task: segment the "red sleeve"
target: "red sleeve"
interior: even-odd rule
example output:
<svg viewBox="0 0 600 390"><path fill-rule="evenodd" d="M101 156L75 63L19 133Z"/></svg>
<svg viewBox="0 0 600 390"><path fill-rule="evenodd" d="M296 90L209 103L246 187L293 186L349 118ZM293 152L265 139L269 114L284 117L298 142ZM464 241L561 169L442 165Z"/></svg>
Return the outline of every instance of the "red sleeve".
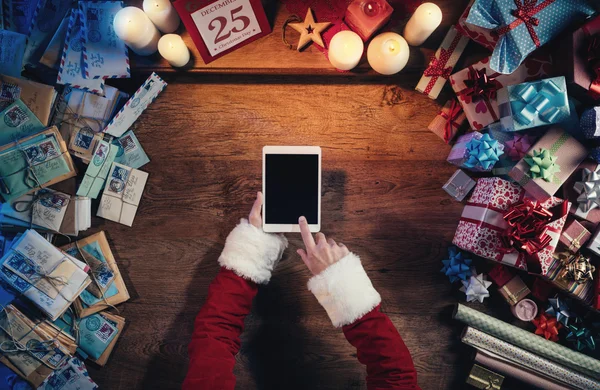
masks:
<svg viewBox="0 0 600 390"><path fill-rule="evenodd" d="M188 350L190 361L188 372L182 388L199 390L206 389L214 390L235 389L235 377L233 373L235 362L235 356L240 348L240 336L243 331L245 317L250 312L253 299L257 292L257 286L254 282L243 279L230 270L222 268L219 273L210 285L207 299L196 318L194 330Z"/></svg>
<svg viewBox="0 0 600 390"><path fill-rule="evenodd" d="M366 366L367 372L367 390L390 389L419 389L416 372L410 353L392 322L387 316L379 311L379 305L355 322L342 328L346 338L357 350L358 361Z"/></svg>

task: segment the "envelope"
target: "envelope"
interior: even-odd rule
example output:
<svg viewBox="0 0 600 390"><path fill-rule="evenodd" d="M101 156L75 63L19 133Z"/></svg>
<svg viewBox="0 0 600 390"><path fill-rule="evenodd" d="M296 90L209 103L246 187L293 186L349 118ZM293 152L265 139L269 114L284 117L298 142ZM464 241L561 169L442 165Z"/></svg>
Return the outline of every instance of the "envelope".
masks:
<svg viewBox="0 0 600 390"><path fill-rule="evenodd" d="M19 86L21 89L21 93L20 98L35 115L43 125L47 126L49 123L50 117L55 99L57 94L55 90L52 86L43 84L28 80L0 74L0 81L5 82Z"/></svg>
<svg viewBox="0 0 600 390"><path fill-rule="evenodd" d="M49 351L32 353L24 351L4 354L0 357L0 361L5 364L21 377L29 382L36 388L50 375L70 358L70 354L69 350L59 343L55 343ZM0 314L0 342L5 342L9 343L14 340L23 345L34 345L37 343L48 341L54 339L51 335L41 329L30 319L12 305L8 305Z"/></svg>
<svg viewBox="0 0 600 390"><path fill-rule="evenodd" d="M128 226L132 226L143 192L148 177L148 173L119 164L113 163L112 167L108 176L107 181L98 210L97 216L117 222Z"/></svg>
<svg viewBox="0 0 600 390"><path fill-rule="evenodd" d="M130 298L128 291L111 250L105 233L102 231L60 248L65 252L77 258L81 258L77 245L98 259L105 261L111 268L115 276L113 282L107 291L106 298L106 302L102 299L95 298L92 294L87 291L83 292L78 300L74 302L73 306L79 317L82 318L106 309L110 305L115 306L126 301Z"/></svg>
<svg viewBox="0 0 600 390"><path fill-rule="evenodd" d="M50 189L46 188L31 194L27 194L20 197L9 203L4 203L0 209L0 213L5 216L16 218L40 228L49 230L55 232L60 232L67 235L62 229L66 217L68 213L72 220L74 216L74 208L73 208L70 195ZM65 223L65 228L69 225Z"/></svg>
<svg viewBox="0 0 600 390"><path fill-rule="evenodd" d="M43 130L45 127L39 120L20 99L19 99L6 107L0 114L0 145L4 145L39 132Z"/></svg>
<svg viewBox="0 0 600 390"><path fill-rule="evenodd" d="M76 177L76 171L70 155L67 151L66 146L56 127L52 127L38 133L22 139L17 142L12 142L0 147L0 193L5 201L10 201L23 195L34 191L38 189L47 187L72 177ZM34 173L37 181L31 177Z"/></svg>
<svg viewBox="0 0 600 390"><path fill-rule="evenodd" d="M88 266L60 251L46 240L34 230L27 230L1 259L0 275L2 279L34 304L51 319L55 320L66 311L73 302L91 282L87 274ZM58 284L57 280L62 280L64 284ZM58 294L53 294L53 290L59 290ZM36 268L28 265L35 264ZM43 273L37 270L42 269Z"/></svg>
<svg viewBox="0 0 600 390"><path fill-rule="evenodd" d="M78 190L76 195L88 197L95 200L99 195L105 185L106 179L113 162L118 152L119 148L113 144L103 140L98 143Z"/></svg>

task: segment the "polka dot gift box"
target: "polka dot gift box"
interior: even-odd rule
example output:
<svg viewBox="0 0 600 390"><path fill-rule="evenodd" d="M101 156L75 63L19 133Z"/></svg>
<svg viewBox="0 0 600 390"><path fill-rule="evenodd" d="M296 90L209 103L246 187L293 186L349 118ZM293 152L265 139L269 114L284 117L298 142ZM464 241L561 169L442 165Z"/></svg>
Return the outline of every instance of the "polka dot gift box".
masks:
<svg viewBox="0 0 600 390"><path fill-rule="evenodd" d="M465 23L493 31L499 38L495 46L491 60L491 67L493 71L505 74L513 73L530 53L549 41L572 23L583 20L595 13L593 7L585 0L475 0Z"/></svg>

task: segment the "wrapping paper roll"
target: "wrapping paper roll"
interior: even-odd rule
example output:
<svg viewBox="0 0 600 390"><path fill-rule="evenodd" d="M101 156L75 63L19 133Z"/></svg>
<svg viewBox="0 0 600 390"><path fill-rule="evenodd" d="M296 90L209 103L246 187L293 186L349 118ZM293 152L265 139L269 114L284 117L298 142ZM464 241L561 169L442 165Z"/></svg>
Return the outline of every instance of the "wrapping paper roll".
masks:
<svg viewBox="0 0 600 390"><path fill-rule="evenodd" d="M600 379L600 361L597 360L545 339L532 333L509 324L461 304L458 304L453 317L458 320L481 331L555 362L584 374L588 375L596 379Z"/></svg>
<svg viewBox="0 0 600 390"><path fill-rule="evenodd" d="M528 369L545 376L580 389L600 389L600 381L594 379L575 371L566 368L561 365L499 339L469 326L465 330L461 338L462 342L475 348L481 351L489 352L513 363L518 367L522 367ZM505 374L522 379L512 372ZM487 366L493 369L493 366ZM487 365L485 362L480 363Z"/></svg>
<svg viewBox="0 0 600 390"><path fill-rule="evenodd" d="M544 377L539 374L529 370L523 369L518 366L505 361L492 355L489 355L478 351L475 357L475 361L480 364L485 366L494 371L509 377L517 379L523 382L537 387L538 388L548 390L569 390L574 388L558 382L553 381Z"/></svg>

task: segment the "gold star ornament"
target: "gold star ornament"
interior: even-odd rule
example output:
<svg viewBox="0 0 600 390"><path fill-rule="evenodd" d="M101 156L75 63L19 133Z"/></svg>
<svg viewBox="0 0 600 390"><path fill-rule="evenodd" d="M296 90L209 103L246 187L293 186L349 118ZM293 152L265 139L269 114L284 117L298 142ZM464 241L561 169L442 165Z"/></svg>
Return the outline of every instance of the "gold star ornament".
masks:
<svg viewBox="0 0 600 390"><path fill-rule="evenodd" d="M315 42L318 46L324 47L324 43L320 34L332 23L328 22L316 23L313 16L311 8L309 8L306 15L304 22L300 23L290 23L288 25L301 34L298 44L297 49L299 51L305 47L311 42Z"/></svg>

